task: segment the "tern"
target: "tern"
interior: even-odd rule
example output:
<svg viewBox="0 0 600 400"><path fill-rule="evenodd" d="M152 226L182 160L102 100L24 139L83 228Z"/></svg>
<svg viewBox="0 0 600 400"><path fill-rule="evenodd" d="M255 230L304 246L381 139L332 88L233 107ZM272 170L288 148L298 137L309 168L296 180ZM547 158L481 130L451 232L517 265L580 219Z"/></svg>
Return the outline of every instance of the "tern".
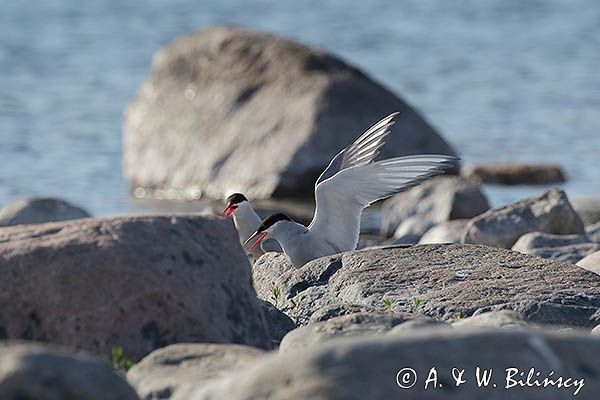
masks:
<svg viewBox="0 0 600 400"><path fill-rule="evenodd" d="M262 220L254 210L246 197L240 193L235 193L227 197L226 202L226 206L223 212L225 218L232 216L241 244L244 249L251 257L254 263L263 253L271 251L278 252L282 252L281 246L274 240L267 240L262 242L260 246L254 246L251 251L246 243L247 239L256 231Z"/></svg>
<svg viewBox="0 0 600 400"><path fill-rule="evenodd" d="M396 112L377 122L350 145L342 150L333 158L317 183L325 176L331 176L342 169L371 163L379 153L380 148L384 145L385 139L390 132L389 128L394 124L394 118L399 114ZM246 196L240 193L235 193L227 197L226 206L222 215L226 218L232 216L241 244L255 262L264 253L270 251L282 251L280 246L273 240L266 240L259 246L251 246L247 240L255 233L262 221L251 205Z"/></svg>
<svg viewBox="0 0 600 400"><path fill-rule="evenodd" d="M415 186L427 179L444 173L446 169L453 167L457 156L428 154L399 157L372 162L382 144L373 144L369 138L377 130L387 131L391 125L396 114L392 114L375 124L353 144L336 155L318 179L315 188L315 211L312 221L308 227L294 221L286 215L281 213L272 215L264 219L253 234L245 241L245 245L255 242L250 246L251 250L268 237L274 238L280 245L294 267L298 268L315 259L356 249L359 237L362 211L374 202L386 198ZM364 143L360 140L367 136Z"/></svg>

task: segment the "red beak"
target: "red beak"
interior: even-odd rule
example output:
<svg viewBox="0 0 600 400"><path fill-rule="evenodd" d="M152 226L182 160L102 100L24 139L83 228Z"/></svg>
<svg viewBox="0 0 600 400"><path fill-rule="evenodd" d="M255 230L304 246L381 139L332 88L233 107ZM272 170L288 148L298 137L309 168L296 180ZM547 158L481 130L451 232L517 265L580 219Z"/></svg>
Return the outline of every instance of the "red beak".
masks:
<svg viewBox="0 0 600 400"><path fill-rule="evenodd" d="M231 205L227 205L223 212L223 216L226 218L234 212L237 207L238 206Z"/></svg>
<svg viewBox="0 0 600 400"><path fill-rule="evenodd" d="M245 246L255 238L260 235L260 236L249 249L249 251L253 250L257 245L267 237L268 233L269 232L259 232L257 231L250 237L245 241L244 246Z"/></svg>

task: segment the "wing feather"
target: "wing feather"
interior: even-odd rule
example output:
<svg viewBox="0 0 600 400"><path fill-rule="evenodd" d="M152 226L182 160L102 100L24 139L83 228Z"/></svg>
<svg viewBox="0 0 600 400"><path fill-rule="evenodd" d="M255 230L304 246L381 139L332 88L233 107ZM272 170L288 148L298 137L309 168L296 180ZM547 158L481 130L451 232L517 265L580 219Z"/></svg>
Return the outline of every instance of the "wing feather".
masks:
<svg viewBox="0 0 600 400"><path fill-rule="evenodd" d="M315 239L326 241L333 244L338 252L352 250L357 246L360 227L360 220L363 209L376 201L408 189L431 177L442 174L447 169L453 167L454 163L459 158L443 155L415 155L384 160L368 164L357 165L343 169L318 184L315 189L316 210L312 221L308 228Z"/></svg>
<svg viewBox="0 0 600 400"><path fill-rule="evenodd" d="M390 132L390 127L395 123L394 119L399 113L395 112L380 120L359 137L354 143L345 149L341 169L343 169L369 162L373 160L379 153L379 149L384 145L385 139ZM370 159L368 161L360 160L360 155L370 155Z"/></svg>
<svg viewBox="0 0 600 400"><path fill-rule="evenodd" d="M396 112L384 118L376 123L366 131L350 145L338 153L330 162L328 166L323 172L317 180L316 185L331 177L341 170L351 167L367 164L373 161L380 151L380 149L385 143L385 139L390 132L390 128L394 123L394 118L400 113Z"/></svg>

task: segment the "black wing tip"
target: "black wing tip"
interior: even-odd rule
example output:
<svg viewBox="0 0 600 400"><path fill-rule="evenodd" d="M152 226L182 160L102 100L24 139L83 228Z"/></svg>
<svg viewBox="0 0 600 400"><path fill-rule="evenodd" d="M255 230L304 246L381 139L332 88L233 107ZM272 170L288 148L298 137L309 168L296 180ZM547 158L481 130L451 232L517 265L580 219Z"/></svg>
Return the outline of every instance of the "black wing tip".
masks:
<svg viewBox="0 0 600 400"><path fill-rule="evenodd" d="M396 111L391 113L385 117L378 120L374 125L376 125L381 122L387 120L386 125L388 125L387 128L391 127L396 122L396 118L402 113L400 111Z"/></svg>
<svg viewBox="0 0 600 400"><path fill-rule="evenodd" d="M261 223L257 228L257 232L262 232L266 230L272 226L276 223L280 221L292 221L290 217L289 217L285 214L281 213L277 213L269 216L263 219Z"/></svg>

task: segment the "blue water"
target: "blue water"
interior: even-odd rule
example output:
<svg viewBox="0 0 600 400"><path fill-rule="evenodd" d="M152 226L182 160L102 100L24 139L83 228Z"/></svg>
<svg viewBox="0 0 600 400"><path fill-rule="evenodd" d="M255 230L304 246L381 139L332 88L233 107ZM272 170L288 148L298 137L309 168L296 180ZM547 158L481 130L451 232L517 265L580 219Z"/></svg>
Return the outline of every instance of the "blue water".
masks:
<svg viewBox="0 0 600 400"><path fill-rule="evenodd" d="M117 214L139 210L142 205L130 199L121 172L121 129L123 109L147 73L153 52L181 34L214 24L238 24L277 32L326 49L358 66L412 103L458 150L467 164L492 160L556 162L565 168L570 180L564 186L571 197L600 196L600 2L593 0L536 1L350 1L279 1L107 0L101 1L49 0L39 1L5 0L0 6L0 206L21 197L44 195L60 196L84 206L96 215ZM535 187L508 188L486 188L495 205L543 190Z"/></svg>

